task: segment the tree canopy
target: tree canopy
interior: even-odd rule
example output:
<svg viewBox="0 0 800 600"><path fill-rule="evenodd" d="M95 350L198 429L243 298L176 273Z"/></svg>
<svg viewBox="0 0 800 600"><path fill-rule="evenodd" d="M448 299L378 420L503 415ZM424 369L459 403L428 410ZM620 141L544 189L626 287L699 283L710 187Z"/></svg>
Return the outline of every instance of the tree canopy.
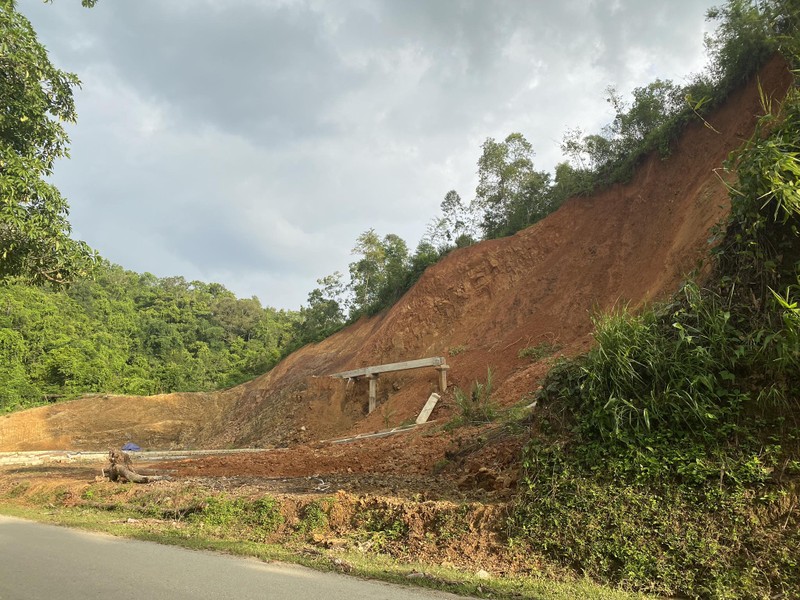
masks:
<svg viewBox="0 0 800 600"><path fill-rule="evenodd" d="M63 124L76 122L76 115L72 91L80 83L74 74L64 72L52 66L45 49L38 41L30 22L15 10L13 1L0 2L0 278L19 277L34 284L46 281L60 283L71 280L91 267L93 255L87 244L71 239L67 203L56 188L46 181L57 159L68 156L68 137Z"/></svg>
<svg viewBox="0 0 800 600"><path fill-rule="evenodd" d="M186 280L181 277L157 278L150 273L138 274L101 260L92 279L84 278L65 289L9 281L0 288L0 410L30 405L61 396L90 392L144 394L177 391L203 391L231 386L256 377L272 367L290 350L298 314L263 306L256 298L239 299L221 284Z"/></svg>
<svg viewBox="0 0 800 600"><path fill-rule="evenodd" d="M516 132L509 135L501 143L489 137L482 146L482 154L478 161L478 171L479 181L475 194L474 206L481 216L480 226L486 239L509 235L538 220L550 212L548 191L550 176L547 172L535 170L533 163L534 151L532 146L521 133Z"/></svg>

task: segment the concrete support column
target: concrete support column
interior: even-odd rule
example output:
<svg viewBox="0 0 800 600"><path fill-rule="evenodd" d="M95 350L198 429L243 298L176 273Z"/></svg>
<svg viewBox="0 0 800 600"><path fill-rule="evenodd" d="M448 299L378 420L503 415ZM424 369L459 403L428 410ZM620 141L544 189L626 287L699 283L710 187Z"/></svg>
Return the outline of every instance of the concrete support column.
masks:
<svg viewBox="0 0 800 600"><path fill-rule="evenodd" d="M378 374L371 374L367 376L369 383L369 408L368 412L371 413L375 410L377 402L377 386Z"/></svg>
<svg viewBox="0 0 800 600"><path fill-rule="evenodd" d="M446 363L436 368L439 374L439 387L440 393L444 393L447 388L447 372L450 368Z"/></svg>

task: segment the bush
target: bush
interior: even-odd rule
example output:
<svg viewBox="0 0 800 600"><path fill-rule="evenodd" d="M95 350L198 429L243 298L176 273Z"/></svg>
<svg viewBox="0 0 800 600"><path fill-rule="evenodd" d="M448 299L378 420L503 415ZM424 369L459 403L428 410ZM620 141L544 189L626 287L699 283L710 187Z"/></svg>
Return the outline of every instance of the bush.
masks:
<svg viewBox="0 0 800 600"><path fill-rule="evenodd" d="M509 530L513 540L528 547L531 552L602 582L661 595L713 598L756 598L793 597L800 592L800 572L797 558L800 554L800 538L795 527L775 527L769 515L784 512L782 495L763 492L756 494L743 487L721 493L663 482L640 483L609 479L601 456L594 456L594 464L585 464L576 453L576 448L534 442L526 449L520 499L510 517ZM763 479L764 467L751 459L741 461L737 471L758 473L755 478Z"/></svg>
<svg viewBox="0 0 800 600"><path fill-rule="evenodd" d="M482 383L476 380L473 384L469 395L465 394L460 388L454 388L454 396L456 404L459 410L459 419L466 423L479 424L492 422L497 416L497 407L491 399L492 387L492 370L488 368L486 382Z"/></svg>
<svg viewBox="0 0 800 600"><path fill-rule="evenodd" d="M206 499L203 510L192 515L193 520L221 529L249 530L253 538L259 539L266 534L273 533L278 530L284 521L278 502L273 498L266 496L253 501L249 501L239 498L232 499L220 496L213 496Z"/></svg>

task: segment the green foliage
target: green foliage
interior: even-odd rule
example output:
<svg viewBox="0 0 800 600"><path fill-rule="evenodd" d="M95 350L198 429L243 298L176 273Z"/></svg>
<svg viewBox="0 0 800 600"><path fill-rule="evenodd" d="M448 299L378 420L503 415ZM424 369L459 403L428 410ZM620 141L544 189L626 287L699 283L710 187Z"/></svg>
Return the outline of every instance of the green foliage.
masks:
<svg viewBox="0 0 800 600"><path fill-rule="evenodd" d="M541 359L552 355L559 350L562 346L548 341L544 341L534 346L530 346L520 349L518 353L518 358L528 358L534 361L541 360Z"/></svg>
<svg viewBox="0 0 800 600"><path fill-rule="evenodd" d="M630 439L647 431L684 430L702 437L728 435L744 410L796 407L797 403L798 341L796 330L797 259L800 255L798 233L800 198L798 194L798 141L800 137L800 94L793 90L785 100L779 113L765 116L751 139L732 155L727 167L737 170L738 182L732 189L732 210L726 236L717 251L718 268L715 289L685 285L682 298L673 305L633 315L623 311L595 318L596 345L583 362L577 407L597 436ZM786 290L776 295L771 289Z"/></svg>
<svg viewBox="0 0 800 600"><path fill-rule="evenodd" d="M299 317L295 324L294 331L293 350L306 344L321 341L342 328L345 324L345 304L344 295L345 287L342 281L342 273L336 272L316 281L320 286L308 294L308 305L301 308Z"/></svg>
<svg viewBox="0 0 800 600"><path fill-rule="evenodd" d="M440 216L432 220L429 224L425 239L441 256L454 247L465 247L474 243L476 234L474 221L475 217L473 209L463 203L459 194L454 190L450 190L445 196L440 205Z"/></svg>
<svg viewBox="0 0 800 600"><path fill-rule="evenodd" d="M383 507L372 509L368 508L358 514L356 519L359 527L369 534L369 543L377 550L381 550L389 543L402 541L408 538L409 526L403 518L401 506L387 508Z"/></svg>
<svg viewBox="0 0 800 600"><path fill-rule="evenodd" d="M0 285L0 388L0 409L9 410L28 406L56 397L92 392L146 394L175 391L201 391L230 386L253 378L277 364L292 342L295 314L262 307L257 299L238 299L221 285L136 274L106 263L98 264L94 280L78 280L66 290L30 286L19 282Z"/></svg>
<svg viewBox="0 0 800 600"><path fill-rule="evenodd" d="M469 394L464 393L460 388L454 388L454 398L459 411L458 419L463 423L476 424L492 422L497 416L497 408L491 397L493 385L491 369L488 369L485 384L476 380L473 384Z"/></svg>
<svg viewBox="0 0 800 600"><path fill-rule="evenodd" d="M633 89L633 101L629 106L613 88L609 88L607 100L615 110L615 119L598 134L586 135L579 129L570 130L565 135L561 148L573 164L566 163L570 169L561 165L557 184L565 186L564 190L556 189L554 193L561 195L571 192L586 194L598 188L629 179L644 156L656 150L664 157L669 154L672 143L694 113L684 99L693 90L695 94L706 87L701 79L681 89L672 82L657 79L649 85Z"/></svg>
<svg viewBox="0 0 800 600"><path fill-rule="evenodd" d="M578 128L567 132L562 143L562 150L572 163L562 163L556 170L556 183L551 194L561 201L568 196L586 194L596 189L629 179L644 156L657 150L662 156L669 154L673 142L691 119L699 117L720 104L730 93L753 75L777 49L796 50L798 16L800 12L795 3L778 0L755 2L748 0L729 0L725 5L711 9L707 18L718 22L717 31L705 40L711 64L706 73L692 77L688 84L681 87L670 81L657 80L632 92L633 100L630 106L610 87L607 100L615 110L615 118L598 134L586 135Z"/></svg>
<svg viewBox="0 0 800 600"><path fill-rule="evenodd" d="M428 267L438 262L449 250L448 248L438 249L430 242L420 241L413 256L411 256L405 284L402 290L397 289L396 294L398 296L411 287L422 275ZM458 241L463 241L460 237Z"/></svg>
<svg viewBox="0 0 800 600"><path fill-rule="evenodd" d="M298 529L302 532L310 532L326 528L328 524L329 519L328 515L331 507L336 501L332 498L310 501L302 510L302 514L300 523Z"/></svg>
<svg viewBox="0 0 800 600"><path fill-rule="evenodd" d="M707 14L708 19L719 22L715 35L706 38L706 45L711 61L711 73L717 93L723 98L734 89L745 81L779 48L791 52L796 50L796 40L800 9L795 2L788 0L763 0L756 2L749 0L728 0L724 5L710 9Z"/></svg>
<svg viewBox="0 0 800 600"><path fill-rule="evenodd" d="M26 352L25 341L19 333L12 330L0 329L0 380L3 384L0 388L0 406L9 409L15 409L29 405L41 400L44 393L32 383L27 375L25 367Z"/></svg>
<svg viewBox="0 0 800 600"><path fill-rule="evenodd" d="M211 496L206 499L203 510L191 515L190 520L223 530L246 531L251 539L259 539L278 530L284 522L284 518L280 510L280 505L276 499L266 496L250 501L240 498L229 498L222 496Z"/></svg>
<svg viewBox="0 0 800 600"><path fill-rule="evenodd" d="M314 289L308 296L308 305L302 308L295 324L295 337L291 348L295 349L307 343L320 341L340 329L348 322L352 322L363 316L370 316L393 305L421 276L428 266L436 263L450 248L438 249L429 241L420 241L414 254L410 256L405 241L395 234L388 234L381 239L373 228L359 235L352 253L359 259L349 265L350 280L345 284L338 272L317 281L322 287ZM349 316L345 320L346 309Z"/></svg>
<svg viewBox="0 0 800 600"><path fill-rule="evenodd" d="M647 483L614 478L608 466L609 455L594 446L581 450L577 445L565 448L563 444L533 442L526 450L521 498L509 521L512 537L546 559L568 566L593 579L641 591L671 596L721 598L754 598L793 597L800 589L797 555L800 550L800 539L794 527L774 527L769 514L783 514L786 504L783 496L764 484L768 470L758 457L741 458L733 469L742 485L733 486L710 483L701 489L670 483L650 473ZM672 449L673 462L687 469L696 463L712 482L716 466L705 454ZM630 469L644 461L632 454L625 457ZM646 464L660 465L662 447L652 453L652 459ZM612 455L616 463L623 462L619 456Z"/></svg>
<svg viewBox="0 0 800 600"><path fill-rule="evenodd" d="M800 252L797 155L800 136L800 95L793 89L779 108L762 101L768 112L753 135L725 164L739 175L731 190L732 209L723 238L716 249L714 274L704 288L688 283L672 304L633 314L623 310L595 318L596 347L580 359L558 362L538 392L541 404L552 414L560 406L566 413L557 432L539 425L540 438L531 442L525 452L522 494L510 522L512 534L536 552L593 577L643 591L697 597L755 598L794 597L800 593L797 558L800 547L796 518L788 508L797 502L796 473L800 443L796 418L800 380ZM775 514L787 515L776 525Z"/></svg>
<svg viewBox="0 0 800 600"><path fill-rule="evenodd" d="M353 301L350 314L352 320L363 314L372 314L396 301L405 289L408 276L408 250L405 242L396 234L388 234L381 240L372 228L359 236L352 253L361 258L350 265L350 285L353 295Z"/></svg>
<svg viewBox="0 0 800 600"><path fill-rule="evenodd" d="M432 528L436 533L438 539L445 543L457 539L461 536L470 531L470 516L471 508L467 503L447 509L443 507L436 512L435 517L432 524Z"/></svg>
<svg viewBox="0 0 800 600"><path fill-rule="evenodd" d="M595 318L596 347L590 351L582 368L585 376L581 391L581 411L591 416L591 422L601 436L623 436L648 430L682 428L700 432L715 425L731 411L735 411L746 398L738 388L735 373L740 372L741 353L746 352L740 332L732 326L730 312L719 305L719 298L690 284L684 288L685 302L672 310L647 311L637 316L624 311Z"/></svg>
<svg viewBox="0 0 800 600"><path fill-rule="evenodd" d="M782 104L777 105L767 98L761 98L767 114L759 120L754 134L743 146L729 157L725 167L737 173L737 183L731 190L732 219L727 236L718 249L719 259L727 279L723 281L730 293L737 294L741 302L743 294L754 294L758 302L757 311L763 312L772 300L766 288L781 289L795 281L794 265L800 256L796 248L797 227L796 222L800 205L800 194L798 190L798 177L800 173L798 134L800 130L800 101L797 90L792 90Z"/></svg>
<svg viewBox="0 0 800 600"><path fill-rule="evenodd" d="M72 90L79 82L75 75L58 70L50 62L45 49L38 41L29 21L15 10L13 3L0 3L0 128L0 279L19 277L32 282L66 282L91 268L93 256L86 244L71 239L67 204L56 188L46 181L52 170L55 160L68 155L68 138L63 123L74 123L76 118Z"/></svg>
<svg viewBox="0 0 800 600"><path fill-rule="evenodd" d="M550 175L545 172L535 171L533 167L534 152L531 144L519 133L512 133L501 143L489 137L482 146L483 152L478 162L478 171L479 181L473 203L475 210L482 214L480 226L486 239L495 238L511 234L537 221L553 210L549 193Z"/></svg>

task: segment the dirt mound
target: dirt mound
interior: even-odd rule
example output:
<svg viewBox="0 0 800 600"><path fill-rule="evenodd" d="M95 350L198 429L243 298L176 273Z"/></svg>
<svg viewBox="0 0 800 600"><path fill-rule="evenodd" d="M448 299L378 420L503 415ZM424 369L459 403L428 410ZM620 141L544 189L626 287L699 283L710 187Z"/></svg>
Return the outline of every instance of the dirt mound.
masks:
<svg viewBox="0 0 800 600"><path fill-rule="evenodd" d="M221 394L186 395L125 400L126 420L115 421L107 412L108 400L90 399L10 415L0 420L0 450L62 447L91 449L132 440L142 445L210 447L294 445L397 425L416 416L438 380L432 368L380 376L378 410L367 415L367 383L331 379L326 375L341 370L429 356L447 356L450 382L465 389L492 369L497 387L493 398L503 404L515 403L534 390L547 365L518 355L520 350L547 342L566 354L581 352L591 344L591 312L626 303L634 307L671 295L688 273L703 269L709 248L709 231L729 210L728 193L718 173L724 158L752 132L756 116L761 113L757 83L752 80L709 119L716 132L699 122L689 125L668 159L650 155L628 184L615 186L589 198L574 198L547 219L509 238L489 241L453 252L426 272L420 280L390 311L357 323L326 340L293 353L267 375ZM792 81L784 62L775 58L759 77L765 93L781 98ZM445 416L453 407L447 396L433 417Z"/></svg>
<svg viewBox="0 0 800 600"><path fill-rule="evenodd" d="M141 397L110 395L98 395L6 415L0 418L0 450L20 451L50 449L89 450L103 450L120 447L130 440L145 448L195 448L197 440L207 436L209 429L216 430L233 403L233 397L227 393L197 394L172 394Z"/></svg>

